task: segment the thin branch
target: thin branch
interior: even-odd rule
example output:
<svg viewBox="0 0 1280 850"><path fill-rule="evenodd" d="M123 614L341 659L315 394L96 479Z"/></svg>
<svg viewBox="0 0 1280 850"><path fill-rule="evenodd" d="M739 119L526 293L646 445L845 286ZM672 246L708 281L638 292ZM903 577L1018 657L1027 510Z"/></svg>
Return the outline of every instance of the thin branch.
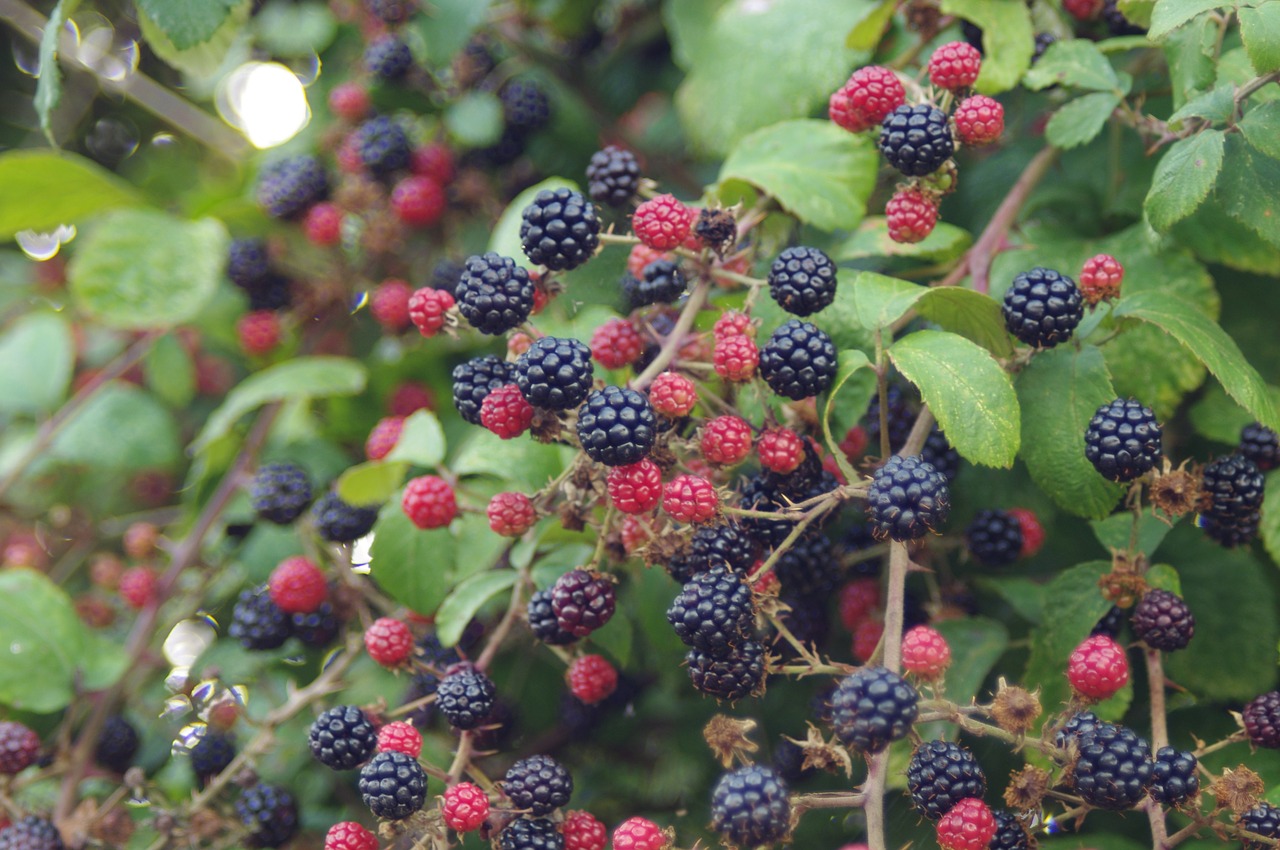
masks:
<svg viewBox="0 0 1280 850"><path fill-rule="evenodd" d="M523 606L523 596L522 591L529 580L527 568L521 570L513 589L511 599L502 619L491 634L483 651L475 663L476 668L481 671L486 670L496 654L501 644L518 618Z"/></svg>
<svg viewBox="0 0 1280 850"><path fill-rule="evenodd" d="M630 382L631 387L638 390L643 390L660 374L664 371L674 358L684 342L684 338L693 326L697 314L705 303L709 294L711 283L709 279L703 278L697 282L674 327L664 342L658 354L645 370Z"/></svg>

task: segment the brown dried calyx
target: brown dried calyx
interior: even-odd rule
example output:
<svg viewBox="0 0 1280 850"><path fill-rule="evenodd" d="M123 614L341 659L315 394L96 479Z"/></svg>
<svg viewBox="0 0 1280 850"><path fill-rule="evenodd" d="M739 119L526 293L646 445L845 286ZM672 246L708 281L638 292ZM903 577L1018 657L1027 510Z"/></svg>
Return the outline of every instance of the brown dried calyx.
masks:
<svg viewBox="0 0 1280 850"><path fill-rule="evenodd" d="M704 727L703 736L715 756L725 768L731 767L735 759L745 764L749 763L749 755L758 751L758 745L749 739L750 734L757 728L756 720L733 718L717 713Z"/></svg>
<svg viewBox="0 0 1280 850"><path fill-rule="evenodd" d="M1196 510L1201 487L1201 476L1198 468L1186 469L1187 460L1174 469L1169 459L1165 457L1162 471L1156 475L1150 487L1150 497L1156 508L1171 517L1179 517Z"/></svg>
<svg viewBox="0 0 1280 850"><path fill-rule="evenodd" d="M1140 555L1131 561L1125 554L1117 552L1113 558L1113 567L1111 572L1099 579L1098 585L1102 590L1104 597L1120 608L1130 608L1148 591L1148 586L1142 574L1145 559Z"/></svg>
<svg viewBox="0 0 1280 850"><path fill-rule="evenodd" d="M1217 799L1217 809L1228 808L1237 813L1246 811L1255 805L1266 789L1262 779L1258 774L1242 765L1234 769L1224 769L1222 775L1215 780L1210 787L1210 793Z"/></svg>
<svg viewBox="0 0 1280 850"><path fill-rule="evenodd" d="M1012 808L1022 810L1038 810L1051 784L1051 779L1048 771L1032 765L1026 765L1020 770L1011 775L1003 796L1006 804Z"/></svg>
<svg viewBox="0 0 1280 850"><path fill-rule="evenodd" d="M828 742L823 736L820 730L812 724L808 724L807 738L803 741L787 738L799 746L804 754L802 769L815 769L833 773L841 770L847 777L852 775L852 761L847 750L833 741Z"/></svg>
<svg viewBox="0 0 1280 850"><path fill-rule="evenodd" d="M1032 729L1043 709L1037 692L1030 692L1019 686L1008 686L1002 677L999 683L999 688L992 704L991 714L1000 728L1015 735L1023 735Z"/></svg>

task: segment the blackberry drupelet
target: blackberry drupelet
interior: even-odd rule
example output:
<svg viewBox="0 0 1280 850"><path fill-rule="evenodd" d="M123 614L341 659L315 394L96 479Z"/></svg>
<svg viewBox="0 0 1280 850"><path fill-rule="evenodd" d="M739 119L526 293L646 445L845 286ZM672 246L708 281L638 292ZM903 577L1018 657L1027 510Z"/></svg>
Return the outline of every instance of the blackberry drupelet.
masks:
<svg viewBox="0 0 1280 850"><path fill-rule="evenodd" d="M416 759L400 751L388 750L375 755L361 770L358 786L363 800L376 817L397 820L407 818L421 809L426 799L428 780L427 775Z"/></svg>
<svg viewBox="0 0 1280 850"><path fill-rule="evenodd" d="M785 594L791 597L816 600L825 599L838 585L842 576L839 561L833 557L833 546L829 537L821 531L811 527L803 532L786 552L781 555L775 565L774 570Z"/></svg>
<svg viewBox="0 0 1280 850"><path fill-rule="evenodd" d="M507 128L519 134L531 133L545 126L550 121L550 100L542 87L530 81L522 80L512 80L502 88L499 95Z"/></svg>
<svg viewBox="0 0 1280 850"><path fill-rule="evenodd" d="M1191 752L1179 751L1167 746L1161 748L1155 755L1149 792L1153 800L1162 804L1176 806L1192 798L1199 791L1199 781L1197 771L1198 761Z"/></svg>
<svg viewBox="0 0 1280 850"><path fill-rule="evenodd" d="M411 155L410 141L403 127L389 116L376 116L361 124L354 133L354 144L362 164L375 176L384 176L408 168Z"/></svg>
<svg viewBox="0 0 1280 850"><path fill-rule="evenodd" d="M1280 838L1280 809L1266 802L1261 802L1237 817L1236 823L1239 828L1268 838ZM1248 850L1264 850L1271 845L1255 841L1242 840L1242 846Z"/></svg>
<svg viewBox="0 0 1280 850"><path fill-rule="evenodd" d="M1118 399L1100 406L1088 424L1085 435L1085 456L1103 477L1118 482L1132 481L1152 469L1162 456L1162 430L1152 411L1134 399Z"/></svg>
<svg viewBox="0 0 1280 850"><path fill-rule="evenodd" d="M824 252L815 247L790 247L781 252L771 265L768 277L770 293L774 301L787 312L799 316L808 316L822 310L834 301L837 285L836 266Z"/></svg>
<svg viewBox="0 0 1280 850"><path fill-rule="evenodd" d="M1256 534L1264 492L1264 478L1255 464L1240 453L1215 460L1206 466L1203 472L1201 490L1201 503L1205 506L1201 513L1201 524L1207 534L1221 545L1232 547L1249 542Z"/></svg>
<svg viewBox="0 0 1280 850"><path fill-rule="evenodd" d="M122 715L114 715L107 718L100 732L95 752L95 761L100 765L118 773L124 773L132 765L141 743L139 734L134 726Z"/></svg>
<svg viewBox="0 0 1280 850"><path fill-rule="evenodd" d="M674 303L686 292L688 283L683 273L676 262L671 260L655 260L644 267L640 279L628 274L623 276L622 289L633 309L658 304L667 304Z"/></svg>
<svg viewBox="0 0 1280 850"><path fill-rule="evenodd" d="M593 154L587 167L588 191L592 200L615 207L621 207L627 204L638 190L641 177L639 164L634 154L630 151L614 145L610 145Z"/></svg>
<svg viewBox="0 0 1280 850"><path fill-rule="evenodd" d="M900 542L917 539L929 531L936 531L945 523L950 511L950 494L946 479L930 465L916 456L899 456L895 455L874 473L866 504L866 516L876 538L882 540L887 538Z"/></svg>
<svg viewBox="0 0 1280 850"><path fill-rule="evenodd" d="M1055 34L1048 32L1041 32L1034 35L1032 63L1033 66L1049 47L1058 40Z"/></svg>
<svg viewBox="0 0 1280 850"><path fill-rule="evenodd" d="M504 828L498 838L498 850L564 850L564 838L556 824L545 818L518 817Z"/></svg>
<svg viewBox="0 0 1280 850"><path fill-rule="evenodd" d="M577 637L571 633L561 629L552 604L550 590L541 590L532 594L527 605L527 617L530 628L537 639L549 645L567 645L576 641Z"/></svg>
<svg viewBox="0 0 1280 850"><path fill-rule="evenodd" d="M526 270L515 263L513 259L491 252L469 257L455 291L459 312L477 330L486 335L499 335L513 329L528 319L534 305L535 286Z"/></svg>
<svg viewBox="0 0 1280 850"><path fill-rule="evenodd" d="M682 585L694 575L709 569L718 564L723 564L736 573L744 576L755 561L757 547L749 535L735 522L720 525L700 526L693 534L688 548L671 559L667 566L668 573Z"/></svg>
<svg viewBox="0 0 1280 850"><path fill-rule="evenodd" d="M931 820L938 820L963 798L983 798L986 790L985 774L970 751L956 743L939 740L923 742L913 754L906 770L907 787L916 810Z"/></svg>
<svg viewBox="0 0 1280 850"><path fill-rule="evenodd" d="M503 791L517 809L528 810L535 816L545 815L569 803L573 788L573 781L569 772L557 761L546 755L535 755L516 762L507 770L503 780Z"/></svg>
<svg viewBox="0 0 1280 850"><path fill-rule="evenodd" d="M312 507L312 514L317 531L323 540L338 543L348 543L365 536L371 531L378 517L379 508L375 506L356 506L343 501L336 492L330 491L321 497Z"/></svg>
<svg viewBox="0 0 1280 850"><path fill-rule="evenodd" d="M921 449L920 458L934 467L949 483L953 481L957 473L960 459L958 454L935 423L931 429Z"/></svg>
<svg viewBox="0 0 1280 850"><path fill-rule="evenodd" d="M993 810L992 814L996 824L996 832L989 845L989 850L1031 850L1032 846L1029 835L1016 816L1006 810Z"/></svg>
<svg viewBox="0 0 1280 850"><path fill-rule="evenodd" d="M803 748L798 744L784 736L779 736L773 751L772 766L784 780L791 784L802 781L814 773L814 767L804 768L804 762L805 754Z"/></svg>
<svg viewBox="0 0 1280 850"><path fill-rule="evenodd" d="M247 290L266 281L271 273L268 250L265 241L258 239L236 239L231 242L228 252L226 270L227 276L235 286Z"/></svg>
<svg viewBox="0 0 1280 850"><path fill-rule="evenodd" d="M1116 639L1123 625L1125 614L1124 610L1113 605L1105 615L1097 621L1090 632L1090 636L1103 635Z"/></svg>
<svg viewBox="0 0 1280 850"><path fill-rule="evenodd" d="M1015 276L1003 299L1002 311L1007 329L1020 341L1035 348L1050 348L1068 340L1083 317L1083 298L1073 279L1054 270L1036 267Z"/></svg>
<svg viewBox="0 0 1280 850"><path fill-rule="evenodd" d="M414 5L412 0L364 0L364 6L369 13L385 23L390 24L397 24L405 22L412 15Z"/></svg>
<svg viewBox="0 0 1280 850"><path fill-rule="evenodd" d="M685 584L667 611L667 618L682 641L693 648L717 657L723 657L749 637L754 619L751 588L740 577L720 565L706 572L696 575Z"/></svg>
<svg viewBox="0 0 1280 850"><path fill-rule="evenodd" d="M1101 722L1093 712L1084 711L1075 713L1055 734L1055 746L1066 749L1076 742L1081 734L1095 729Z"/></svg>
<svg viewBox="0 0 1280 850"><path fill-rule="evenodd" d="M592 257L599 245L600 222L593 206L579 193L566 188L558 188L553 190L541 190L524 210L519 234L524 252L530 261L552 270L569 270L579 267Z"/></svg>
<svg viewBox="0 0 1280 850"><path fill-rule="evenodd" d="M880 752L892 742L905 737L917 717L919 696L916 690L899 675L883 667L869 667L861 669L840 681L830 698L830 722L838 738L845 744L868 754Z"/></svg>
<svg viewBox="0 0 1280 850"><path fill-rule="evenodd" d="M970 554L978 564L991 567L1005 566L1014 563L1019 557L1023 544L1021 527L1016 518L999 509L987 509L979 512L965 529L965 542Z"/></svg>
<svg viewBox="0 0 1280 850"><path fill-rule="evenodd" d="M251 650L266 650L278 648L290 637L290 621L288 615L277 606L270 596L269 589L265 586L243 590L240 594L232 612L232 620L228 630L229 636L239 641L244 648Z"/></svg>
<svg viewBox="0 0 1280 850"><path fill-rule="evenodd" d="M1176 651L1186 647L1195 633L1195 618L1183 599L1171 592L1161 589L1153 589L1146 593L1135 608L1131 621L1135 635L1153 649L1165 651Z"/></svg>
<svg viewBox="0 0 1280 850"><path fill-rule="evenodd" d="M447 292L451 295L455 295L458 284L465 271L464 265L446 258L439 260L433 268L428 285L432 288Z"/></svg>
<svg viewBox="0 0 1280 850"><path fill-rule="evenodd" d="M328 195L329 187L328 178L319 160L306 154L278 160L263 166L259 174L256 195L258 203L270 217L282 219L292 219Z"/></svg>
<svg viewBox="0 0 1280 850"><path fill-rule="evenodd" d="M613 582L608 577L582 569L576 569L567 572L559 577L551 589L551 602L559 627L563 630L577 637L584 637L603 626L612 618L616 608L616 595Z"/></svg>
<svg viewBox="0 0 1280 850"><path fill-rule="evenodd" d="M453 728L464 730L473 729L485 722L494 707L497 689L487 675L473 669L465 669L445 676L436 687L437 707Z"/></svg>
<svg viewBox="0 0 1280 850"><path fill-rule="evenodd" d="M547 336L534 341L515 363L514 380L526 400L533 406L553 410L567 410L580 404L590 392L594 375L593 362L590 349L578 339Z"/></svg>
<svg viewBox="0 0 1280 850"><path fill-rule="evenodd" d="M413 64L412 54L407 44L401 39L393 35L387 35L376 40L367 47L363 56L363 64L368 72L387 81L401 80L407 73Z"/></svg>
<svg viewBox="0 0 1280 850"><path fill-rule="evenodd" d="M326 710L311 724L308 741L312 754L320 763L334 770L349 770L365 762L377 748L377 734L370 720L359 707L352 705L343 705Z"/></svg>
<svg viewBox="0 0 1280 850"><path fill-rule="evenodd" d="M1074 789L1086 802L1098 808L1118 811L1132 807L1143 797L1152 777L1152 764L1149 744L1130 729L1106 722L1099 722L1091 728L1081 731L1076 738L1077 757L1074 767Z"/></svg>
<svg viewBox="0 0 1280 850"><path fill-rule="evenodd" d="M831 339L826 333L810 323L793 318L775 330L759 354L759 373L773 392L792 400L798 400L814 396L828 389L835 377L837 366L837 352Z"/></svg>
<svg viewBox="0 0 1280 850"><path fill-rule="evenodd" d="M1269 471L1280 465L1280 438L1275 431L1255 422L1242 427L1238 452L1251 461L1263 472Z"/></svg>
<svg viewBox="0 0 1280 850"><path fill-rule="evenodd" d="M272 272L266 279L246 289L250 311L270 310L275 311L289 307L292 302L291 284L289 280L282 275Z"/></svg>
<svg viewBox="0 0 1280 850"><path fill-rule="evenodd" d="M1243 721L1248 738L1252 744L1265 748L1280 749L1280 691L1271 691L1254 698L1245 707L1242 713Z"/></svg>
<svg viewBox="0 0 1280 850"><path fill-rule="evenodd" d="M202 784L221 773L234 760L236 753L234 740L230 734L209 729L201 737L189 753L191 767L198 781Z"/></svg>
<svg viewBox="0 0 1280 850"><path fill-rule="evenodd" d="M790 829L791 809L786 782L772 769L761 765L747 765L724 774L717 783L712 793L712 828L731 844L746 847L776 842L786 836Z"/></svg>
<svg viewBox="0 0 1280 850"><path fill-rule="evenodd" d="M235 804L235 810L241 822L250 832L247 841L251 847L277 848L288 842L299 830L299 820L297 806L291 793L277 786L259 783L244 790Z"/></svg>
<svg viewBox="0 0 1280 850"><path fill-rule="evenodd" d="M469 360L455 367L452 373L452 393L455 407L466 422L475 425L481 425L480 414L482 403L491 391L514 381L513 366L493 355L484 355Z"/></svg>
<svg viewBox="0 0 1280 850"><path fill-rule="evenodd" d="M299 466L289 463L270 463L259 467L250 485L250 496L253 507L259 517L280 525L290 525L300 516L312 500L312 487L306 472Z"/></svg>
<svg viewBox="0 0 1280 850"><path fill-rule="evenodd" d="M734 702L761 691L765 677L764 649L757 641L745 640L730 649L729 653L721 658L695 649L688 652L686 658L689 676L694 687L697 691L722 701Z"/></svg>
<svg viewBox="0 0 1280 850"><path fill-rule="evenodd" d="M613 386L607 386L590 394L578 413L577 434L582 447L591 459L607 466L620 466L635 463L647 456L656 438L656 417L647 398L635 390Z"/></svg>
<svg viewBox="0 0 1280 850"><path fill-rule="evenodd" d="M883 121L878 144L881 151L892 166L906 176L923 176L935 172L954 153L954 143L946 113L929 104L899 106Z"/></svg>
<svg viewBox="0 0 1280 850"><path fill-rule="evenodd" d="M887 403L885 408L888 427L890 453L896 452L904 445L912 427L915 416L908 398L899 385L891 383L887 385L885 396ZM877 392L872 397L861 423L867 435L868 453L875 456L881 456L881 422L880 415L881 407L880 396Z"/></svg>
<svg viewBox="0 0 1280 850"><path fill-rule="evenodd" d="M33 815L29 815L0 830L0 850L66 850L60 832L50 820Z"/></svg>
<svg viewBox="0 0 1280 850"><path fill-rule="evenodd" d="M290 614L290 626L295 637L306 646L312 648L323 648L331 644L338 634L341 624L330 602L325 601L314 612Z"/></svg>

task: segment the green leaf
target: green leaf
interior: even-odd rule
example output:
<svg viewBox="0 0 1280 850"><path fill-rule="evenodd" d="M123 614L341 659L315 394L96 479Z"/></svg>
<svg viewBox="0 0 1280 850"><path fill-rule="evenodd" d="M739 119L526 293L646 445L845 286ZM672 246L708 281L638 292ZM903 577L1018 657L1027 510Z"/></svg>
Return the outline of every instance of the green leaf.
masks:
<svg viewBox="0 0 1280 850"><path fill-rule="evenodd" d="M1036 63L1024 76L1024 85L1033 90L1040 90L1056 85L1067 86L1100 92L1117 92L1120 88L1120 80L1110 62L1093 42L1083 39L1070 39L1053 42Z"/></svg>
<svg viewBox="0 0 1280 850"><path fill-rule="evenodd" d="M1237 126L1251 145L1258 150L1275 159L1280 159L1280 101L1273 100L1258 105L1248 110Z"/></svg>
<svg viewBox="0 0 1280 850"><path fill-rule="evenodd" d="M1114 92L1095 92L1072 100L1055 112L1046 126L1045 137L1052 144L1065 150L1086 144L1096 138L1123 98Z"/></svg>
<svg viewBox="0 0 1280 850"><path fill-rule="evenodd" d="M1119 0L1117 6L1124 17L1135 25L1144 28L1149 27L1153 10L1156 0ZM1144 41L1149 40L1144 36L1136 36ZM1106 43L1114 42L1118 39L1108 39Z"/></svg>
<svg viewBox="0 0 1280 850"><path fill-rule="evenodd" d="M1264 496L1259 527L1259 534L1264 546L1274 562L1280 565L1280 471L1273 471L1266 474Z"/></svg>
<svg viewBox="0 0 1280 850"><path fill-rule="evenodd" d="M1280 0L1270 0L1255 6L1241 6L1237 11L1241 36L1250 61L1258 75L1265 75L1280 69Z"/></svg>
<svg viewBox="0 0 1280 850"><path fill-rule="evenodd" d="M75 353L71 327L62 315L40 310L20 317L0 336L0 411L11 413L39 413L54 410L65 397L71 379Z"/></svg>
<svg viewBox="0 0 1280 850"><path fill-rule="evenodd" d="M1148 569L1144 576L1145 581L1151 588L1165 590L1181 596L1182 592L1180 578L1177 572L1170 564L1155 564Z"/></svg>
<svg viewBox="0 0 1280 850"><path fill-rule="evenodd" d="M630 661L633 638L633 630L631 621L624 617L616 617L603 627L591 633L590 640L592 644L608 653L620 667L626 667Z"/></svg>
<svg viewBox="0 0 1280 850"><path fill-rule="evenodd" d="M1163 232L1191 214L1208 196L1222 166L1225 137L1221 130L1208 130L1174 143L1158 162L1144 206L1146 217L1155 229Z"/></svg>
<svg viewBox="0 0 1280 850"><path fill-rule="evenodd" d="M1084 435L1087 424L1098 407L1116 398L1102 354L1095 346L1085 346L1076 351L1065 345L1036 354L1017 378L1017 390L1022 412L1022 457L1032 478L1061 508L1080 516L1103 517L1110 513L1122 495L1124 488L1101 477L1084 455Z"/></svg>
<svg viewBox="0 0 1280 850"><path fill-rule="evenodd" d="M982 617L967 617L937 622L934 627L943 635L952 650L952 663L945 674L946 698L964 706L978 695L986 678L1007 648L1009 637L1006 627L998 621Z"/></svg>
<svg viewBox="0 0 1280 850"><path fill-rule="evenodd" d="M566 188L581 192L580 187L572 181L559 177L550 177L522 191L509 203L494 226L490 236L487 250L512 258L519 264L529 267L533 265L524 254L519 234L524 209L529 205L540 191Z"/></svg>
<svg viewBox="0 0 1280 850"><path fill-rule="evenodd" d="M866 12L864 17L850 30L845 40L846 46L853 49L871 51L877 46L891 20L897 4L894 0L884 0Z"/></svg>
<svg viewBox="0 0 1280 850"><path fill-rule="evenodd" d="M61 99L62 74L58 64L59 40L67 20L79 5L80 0L58 0L50 14L41 36L38 54L38 81L33 100L41 128L50 144L56 147L57 143L52 126L52 114Z"/></svg>
<svg viewBox="0 0 1280 850"><path fill-rule="evenodd" d="M466 44L473 34L486 19L492 0L432 0L428 12L418 17L414 24L425 42L427 54L432 66L439 68L447 66L451 60Z"/></svg>
<svg viewBox="0 0 1280 850"><path fill-rule="evenodd" d="M488 92L474 92L465 95L450 103L443 115L444 126L453 140L466 147L482 147L493 144L500 138L503 128L502 105L495 94Z"/></svg>
<svg viewBox="0 0 1280 850"><path fill-rule="evenodd" d="M1217 189L1217 196L1227 213L1240 223L1251 229L1273 246L1280 247L1280 161L1262 153L1237 135L1233 134L1227 142L1227 151ZM1280 0L1275 0L1276 7L1280 10Z"/></svg>
<svg viewBox="0 0 1280 850"><path fill-rule="evenodd" d="M144 373L148 387L160 398L173 408L183 408L190 404L196 393L196 381L195 366L180 340L174 334L167 334L156 341L143 362Z"/></svg>
<svg viewBox="0 0 1280 850"><path fill-rule="evenodd" d="M1220 264L1229 268L1270 276L1280 276L1280 250L1265 241L1251 229L1240 224L1228 215L1217 200L1211 196L1194 215L1178 224L1170 234L1177 244L1192 251L1204 262Z"/></svg>
<svg viewBox="0 0 1280 850"><path fill-rule="evenodd" d="M1200 359L1232 398L1256 417L1259 422L1274 430L1280 430L1280 413L1264 381L1247 361L1237 345L1219 326L1195 307L1177 296L1155 292L1144 292L1122 298L1115 308L1115 316L1135 318L1157 326L1172 336Z"/></svg>
<svg viewBox="0 0 1280 850"><path fill-rule="evenodd" d="M212 412L192 446L193 451L199 452L231 429L242 416L269 402L336 396L354 395L363 391L367 377L365 366L354 359L325 356L296 358L267 368L248 377L228 393L221 406Z"/></svg>
<svg viewBox="0 0 1280 850"><path fill-rule="evenodd" d="M662 15L676 64L687 71L693 64L696 58L707 49L717 13L728 0L666 0L662 5Z"/></svg>
<svg viewBox="0 0 1280 850"><path fill-rule="evenodd" d="M1098 540L1109 552L1113 550L1128 551L1130 542L1134 519L1132 513L1124 512L1099 520L1094 520L1090 524ZM1149 558L1172 528L1168 523L1150 513L1144 513L1138 523L1137 550Z"/></svg>
<svg viewBox="0 0 1280 850"><path fill-rule="evenodd" d="M869 330L887 328L900 318L928 291L927 287L868 271L858 272L853 282L854 302L858 321L861 326Z"/></svg>
<svg viewBox="0 0 1280 850"><path fill-rule="evenodd" d="M1148 36L1152 41L1161 42L1172 31L1204 13L1235 4L1222 0L1158 0L1153 10Z"/></svg>
<svg viewBox="0 0 1280 850"><path fill-rule="evenodd" d="M404 422L400 436L386 459L390 461L403 461L426 468L433 468L443 460L446 450L445 436L439 420L431 411L423 409L411 414Z"/></svg>
<svg viewBox="0 0 1280 850"><path fill-rule="evenodd" d="M495 596L514 587L520 574L512 568L475 574L458 584L441 604L435 618L436 633L442 645L448 647L456 644L469 622L484 605Z"/></svg>
<svg viewBox="0 0 1280 850"><path fill-rule="evenodd" d="M1167 121L1169 129L1174 132L1182 131L1187 119L1194 117L1203 119L1213 123L1224 123L1234 114L1235 106L1234 100L1235 86L1230 84L1222 84L1207 92L1191 99L1173 114Z"/></svg>
<svg viewBox="0 0 1280 850"><path fill-rule="evenodd" d="M1110 561L1092 561L1074 566L1057 575L1045 588L1045 598L1051 602L1045 606L1042 625L1031 633L1031 650L1023 685L1029 689L1042 688L1041 701L1048 713L1055 713L1068 699L1068 685L1065 674L1068 658L1077 645L1087 637L1095 624L1111 608L1111 602L1104 598L1098 586L1098 580L1111 571Z"/></svg>
<svg viewBox="0 0 1280 850"><path fill-rule="evenodd" d="M317 2L294 2L290 0L270 0L253 17L254 31L257 44L275 56L294 57L304 57L322 52L333 42L338 30L335 16L325 3Z"/></svg>
<svg viewBox="0 0 1280 850"><path fill-rule="evenodd" d="M943 0L940 7L943 13L961 17L983 28L984 60L975 86L978 91L985 94L995 94L1015 87L1030 65L1033 50L1034 34L1030 12L1025 3L1018 0Z"/></svg>
<svg viewBox="0 0 1280 850"><path fill-rule="evenodd" d="M1216 82L1218 63L1218 40L1219 28L1206 13L1189 25L1173 31L1164 39L1162 47L1168 67L1174 107L1179 108L1189 100L1212 88Z"/></svg>
<svg viewBox="0 0 1280 850"><path fill-rule="evenodd" d="M112 382L98 391L57 435L50 449L50 455L59 460L95 468L125 471L172 467L182 456L178 429L171 413L150 394L128 383Z"/></svg>
<svg viewBox="0 0 1280 850"><path fill-rule="evenodd" d="M836 400L842 390L856 374L862 379L854 383L854 389L859 391L851 399L847 394L840 411L851 411L851 415L842 416L837 419L840 437L852 425L866 408L876 389L875 371L864 369L872 364L862 350L853 349L839 352L837 373L827 396L823 412L823 428L827 443L831 446L838 442L831 429L831 421L836 408ZM838 463L844 455L833 450Z"/></svg>
<svg viewBox="0 0 1280 850"><path fill-rule="evenodd" d="M178 50L186 50L210 40L239 7L249 5L242 0L137 0L136 5L169 40Z"/></svg>
<svg viewBox="0 0 1280 850"><path fill-rule="evenodd" d="M0 238L8 239L24 229L47 233L62 224L79 224L92 215L110 209L141 205L143 201L130 186L93 162L73 154L41 150L14 150L0 154L0 184L7 188L0 196Z"/></svg>
<svg viewBox="0 0 1280 850"><path fill-rule="evenodd" d="M450 466L456 475L489 475L514 486L532 491L543 487L558 475L573 458L574 452L570 447L501 439L487 430L471 429L470 435L460 447Z"/></svg>
<svg viewBox="0 0 1280 850"><path fill-rule="evenodd" d="M869 352L874 351L874 338L871 332L862 325L858 319L855 287L846 283L837 287L834 301L823 310L809 317L810 321L829 335L838 350L859 349ZM762 320L761 333L770 333L788 319L793 318L784 312L771 298L762 298L756 305L753 315Z"/></svg>
<svg viewBox="0 0 1280 850"><path fill-rule="evenodd" d="M101 220L78 247L68 267L69 288L81 308L98 320L116 328L135 329L174 326L197 318L211 298L221 278L229 239L222 223L212 218L189 222L155 211L127 210Z"/></svg>
<svg viewBox="0 0 1280 850"><path fill-rule="evenodd" d="M804 222L824 230L852 229L861 219L874 186L880 159L867 134L851 134L830 121L796 120L779 123L753 132L738 143L722 165L719 180L741 179L774 196L781 205Z"/></svg>
<svg viewBox="0 0 1280 850"><path fill-rule="evenodd" d="M370 567L372 576L391 598L424 616L432 615L448 595L453 586L452 576L456 558L456 541L447 529L422 530L416 527L405 515L397 497L383 507L374 529L374 540L370 549Z"/></svg>
<svg viewBox="0 0 1280 850"><path fill-rule="evenodd" d="M683 127L693 147L705 153L724 155L747 133L787 119L806 117L825 105L830 95L869 54L848 49L844 43L847 32L877 4L871 0L857 0L833 5L827 0L790 0L786 3L760 3L755 0L731 0L720 7L710 25L698 40L698 51L690 55L692 66L676 93L676 105ZM742 98L741 92L752 92L752 97Z"/></svg>
<svg viewBox="0 0 1280 850"><path fill-rule="evenodd" d="M216 74L239 39L241 31L248 20L253 6L250 0L145 0L138 7L138 24L149 47L158 57L171 66L196 78L210 78Z"/></svg>
<svg viewBox="0 0 1280 850"><path fill-rule="evenodd" d="M958 287L936 287L926 289L914 307L922 317L985 348L997 357L1010 357L1014 352L1013 342L1006 328L1000 304L986 294Z"/></svg>
<svg viewBox="0 0 1280 850"><path fill-rule="evenodd" d="M348 504L357 505L376 505L385 503L403 484L410 465L407 461L370 461L349 467L338 478L335 486L339 497Z"/></svg>
<svg viewBox="0 0 1280 850"><path fill-rule="evenodd" d="M1214 380L1190 409L1189 420L1197 433L1211 440L1230 446L1238 445L1242 428L1254 422L1256 418L1228 397L1220 385ZM1268 391L1274 403L1280 408L1280 388L1268 385Z"/></svg>
<svg viewBox="0 0 1280 850"><path fill-rule="evenodd" d="M965 252L973 241L970 233L962 228L943 222L938 223L928 237L917 243L899 243L889 237L885 216L865 217L855 233L830 253L834 260L849 260L870 257L907 257L936 262L943 262L957 258Z"/></svg>
<svg viewBox="0 0 1280 850"><path fill-rule="evenodd" d="M1018 401L1009 377L986 350L958 335L943 331L921 330L899 339L888 350L889 357L904 376L919 388L922 398L936 417L940 428L959 453L973 463L1008 468L1017 454L1020 436Z"/></svg>
<svg viewBox="0 0 1280 850"><path fill-rule="evenodd" d="M94 682L100 687L109 686L123 669L121 648L99 652L100 646L94 641L92 657L88 651L90 640L67 594L41 573L21 568L10 568L0 572L0 643L6 650L5 663L0 666L0 702L20 711L51 713L66 707L74 698L78 675L90 661Z"/></svg>
<svg viewBox="0 0 1280 850"><path fill-rule="evenodd" d="M1021 617L1033 624L1038 624L1042 621L1046 600L1046 586L1031 579L1019 577L980 577L976 580L979 586L998 595Z"/></svg>

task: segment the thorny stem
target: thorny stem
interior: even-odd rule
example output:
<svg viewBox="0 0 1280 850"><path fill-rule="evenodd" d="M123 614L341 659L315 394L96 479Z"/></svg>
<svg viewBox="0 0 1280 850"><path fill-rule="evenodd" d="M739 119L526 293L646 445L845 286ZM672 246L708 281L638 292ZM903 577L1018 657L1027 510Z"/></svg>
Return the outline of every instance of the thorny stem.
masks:
<svg viewBox="0 0 1280 850"><path fill-rule="evenodd" d="M1193 751L1193 755L1198 759L1202 759L1206 755L1225 748L1233 744L1245 741L1247 737L1244 731L1237 731L1237 732L1213 744L1200 747Z"/></svg>
<svg viewBox="0 0 1280 850"><path fill-rule="evenodd" d="M848 808L854 808L861 807L864 802L864 795L859 792L815 792L807 794L793 796L791 801L793 809L798 813L813 809Z"/></svg>
<svg viewBox="0 0 1280 850"><path fill-rule="evenodd" d="M703 276L696 284L675 325L663 344L658 354L645 370L630 382L631 387L638 390L644 390L670 364L684 342L684 338L693 326L697 314L706 302L711 286L711 281Z"/></svg>
<svg viewBox="0 0 1280 850"><path fill-rule="evenodd" d="M451 786L458 782L470 761L474 743L474 731L466 730L461 733L455 757L448 771L446 785Z"/></svg>

